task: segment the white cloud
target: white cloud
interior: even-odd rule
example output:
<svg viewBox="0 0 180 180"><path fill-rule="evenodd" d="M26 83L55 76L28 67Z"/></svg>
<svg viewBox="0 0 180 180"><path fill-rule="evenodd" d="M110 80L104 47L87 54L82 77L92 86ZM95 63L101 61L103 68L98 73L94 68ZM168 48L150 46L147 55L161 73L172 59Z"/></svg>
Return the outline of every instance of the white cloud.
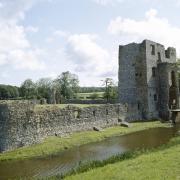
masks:
<svg viewBox="0 0 180 180"><path fill-rule="evenodd" d="M50 36L45 39L45 42L50 43L54 42L54 41L58 39L56 38L68 38L69 35L70 37L70 33L66 31L60 30L55 30Z"/></svg>
<svg viewBox="0 0 180 180"><path fill-rule="evenodd" d="M0 23L0 52L8 52L14 49L15 48L26 48L30 47L30 43L29 42L26 38L25 30L23 26L17 25L16 24Z"/></svg>
<svg viewBox="0 0 180 180"><path fill-rule="evenodd" d="M170 3L174 5L174 6L178 6L179 8L180 4L180 0L136 0L137 3L143 3L141 2L148 3L152 3L150 4L155 3L156 5L160 5L158 4L162 5L162 3ZM90 0L100 5L105 6L110 5L112 6L113 4L113 6L117 4L118 3L127 3L125 2L131 3L132 0Z"/></svg>
<svg viewBox="0 0 180 180"><path fill-rule="evenodd" d="M104 76L105 71L106 72L112 72L111 74L115 72L116 73L117 62L117 58L112 58L112 53L100 46L96 41L98 37L97 35L85 34L73 34L75 35L70 35L68 39L67 51L66 52L69 59L74 63L76 68L74 69L78 72L82 72L88 74L92 76Z"/></svg>
<svg viewBox="0 0 180 180"><path fill-rule="evenodd" d="M1 54L0 52L0 66L6 64L6 58L7 58L5 54Z"/></svg>
<svg viewBox="0 0 180 180"><path fill-rule="evenodd" d="M57 31L54 31L53 35L55 36L62 37L67 37L69 34L70 33L65 31L59 30L55 30Z"/></svg>
<svg viewBox="0 0 180 180"><path fill-rule="evenodd" d="M43 70L45 67L44 63L39 61L38 58L39 54L40 55L42 54L38 51L40 50L30 50L26 51L18 49L16 50L14 50L9 53L8 58L10 63L13 64L16 69L21 69L38 70Z"/></svg>
<svg viewBox="0 0 180 180"><path fill-rule="evenodd" d="M30 26L26 28L24 26L20 25L19 26L19 21L25 17L24 14L34 3L39 1L41 0L25 0L27 1L21 0L0 0L0 4L2 4L0 14L0 66L5 65L17 69L24 69L35 70L40 69L40 70L46 66L38 59L42 54L43 53L39 54L37 50L33 50L33 46L27 38L27 33L31 31L32 32L37 32L39 28Z"/></svg>
<svg viewBox="0 0 180 180"><path fill-rule="evenodd" d="M106 6L107 5L115 5L117 3L127 2L128 1L128 3L132 3L130 2L133 0L90 0L100 5ZM149 3L153 3L151 2L156 3L163 3L165 2L173 4L176 6L176 5L180 6L180 0L136 0L137 3L143 3L141 2Z"/></svg>
<svg viewBox="0 0 180 180"><path fill-rule="evenodd" d="M33 4L41 0L25 0L27 1L21 0L0 0L0 2L2 5L2 7L0 13L0 19L2 20L9 21L13 22L12 21L16 22L20 19L23 19L25 16L25 12L31 8Z"/></svg>
<svg viewBox="0 0 180 180"><path fill-rule="evenodd" d="M0 1L0 8L4 7L3 6L3 5Z"/></svg>
<svg viewBox="0 0 180 180"><path fill-rule="evenodd" d="M180 0L176 0L177 6L180 6Z"/></svg>
<svg viewBox="0 0 180 180"><path fill-rule="evenodd" d="M146 18L153 18L153 17L157 16L158 13L156 9L151 9L145 13Z"/></svg>
<svg viewBox="0 0 180 180"><path fill-rule="evenodd" d="M58 39L56 38L63 38L67 39L69 35L70 36L72 34L67 31L57 30L55 30L50 36L45 39L45 40L47 43L51 43L55 41L56 40Z"/></svg>
<svg viewBox="0 0 180 180"><path fill-rule="evenodd" d="M110 4L113 5L116 3L119 3L125 1L123 0L93 0L95 3L105 6Z"/></svg>
<svg viewBox="0 0 180 180"><path fill-rule="evenodd" d="M0 24L0 65L2 65L6 64L14 68L34 70L41 69L44 67L38 58L43 53L39 54L37 52L37 50L33 50L32 46L26 37L26 31L24 27L19 25L13 24Z"/></svg>
<svg viewBox="0 0 180 180"><path fill-rule="evenodd" d="M6 70L5 72L1 72L0 76L2 77L0 78L9 78L10 76L8 72Z"/></svg>
<svg viewBox="0 0 180 180"><path fill-rule="evenodd" d="M36 33L40 30L39 29L38 27L31 26L29 26L25 28L25 31L28 32Z"/></svg>
<svg viewBox="0 0 180 180"><path fill-rule="evenodd" d="M141 41L144 39L149 39L163 44L166 46L172 46L176 48L180 56L180 35L179 37L180 31L180 27L178 27L174 26L169 23L168 19L159 17L157 15L157 10L153 9L151 9L145 14L145 18L139 21L133 19L118 17L111 21L109 25L108 30L111 34L118 35L119 37L123 36L130 41Z"/></svg>

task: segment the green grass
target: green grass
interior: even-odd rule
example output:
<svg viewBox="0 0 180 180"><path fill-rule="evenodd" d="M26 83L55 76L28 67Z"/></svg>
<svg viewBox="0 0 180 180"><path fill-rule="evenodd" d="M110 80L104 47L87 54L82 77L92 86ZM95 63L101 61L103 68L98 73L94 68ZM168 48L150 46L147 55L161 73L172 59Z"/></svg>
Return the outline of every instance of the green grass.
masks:
<svg viewBox="0 0 180 180"><path fill-rule="evenodd" d="M129 152L122 155L118 155L101 162L96 161L81 167L76 171L72 172L73 173L79 173L77 174L78 175L68 176L64 179L69 180L76 180L81 179L92 180L96 179L101 180L112 180L116 179L121 180L150 180L180 180L180 137L175 137L177 138L172 139L169 143L158 148L147 151L141 151ZM53 177L49 179L58 179L58 177ZM85 172L81 173L78 172Z"/></svg>
<svg viewBox="0 0 180 180"><path fill-rule="evenodd" d="M77 93L77 98L83 100L91 99L91 97L94 93L98 95L98 99L102 99L104 94L104 92L93 92L89 93Z"/></svg>
<svg viewBox="0 0 180 180"><path fill-rule="evenodd" d="M134 151L136 152L127 151L129 152L126 152L122 154L118 154L102 161L97 161L99 160L87 162L85 164L81 164L80 162L80 164L77 168L73 169L67 173L63 175L59 175L51 177L50 176L49 180L56 178L54 179L60 179L58 178L64 179L66 177L78 174L89 171L90 170L100 167L104 167L105 165L115 163L119 161L122 161L128 159L133 158L139 154L141 152L137 151Z"/></svg>
<svg viewBox="0 0 180 180"><path fill-rule="evenodd" d="M67 107L68 106L74 106L79 108L83 108L96 106L100 106L102 104L55 104L41 105L39 105L39 104L35 106L35 111L42 111L46 109L50 110L57 109L62 109Z"/></svg>
<svg viewBox="0 0 180 180"><path fill-rule="evenodd" d="M16 150L0 154L0 161L7 160L17 160L27 158L41 157L45 156L54 155L65 150L79 145L100 141L108 137L114 136L118 136L134 132L139 131L146 129L158 127L167 127L167 124L160 123L159 121L153 121L155 122L132 123L132 127L130 128L126 128L118 126L113 127L104 129L104 131L98 132L94 131L90 131L74 133L73 134L66 137L50 137L46 139L43 143L30 146L31 147L26 147L20 148Z"/></svg>

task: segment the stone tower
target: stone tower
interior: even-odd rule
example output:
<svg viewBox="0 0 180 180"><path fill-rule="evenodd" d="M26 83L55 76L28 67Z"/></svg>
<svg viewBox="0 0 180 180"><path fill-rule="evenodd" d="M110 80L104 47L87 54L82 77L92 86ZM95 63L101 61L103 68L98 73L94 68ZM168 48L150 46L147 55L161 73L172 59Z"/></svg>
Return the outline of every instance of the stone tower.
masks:
<svg viewBox="0 0 180 180"><path fill-rule="evenodd" d="M166 51L163 45L148 40L144 40L141 44L132 43L124 46L119 46L119 103L127 103L129 108L129 112L137 119L151 119L160 117L164 119L169 119L169 109L175 108L179 108L179 93L176 62L176 50L169 47Z"/></svg>

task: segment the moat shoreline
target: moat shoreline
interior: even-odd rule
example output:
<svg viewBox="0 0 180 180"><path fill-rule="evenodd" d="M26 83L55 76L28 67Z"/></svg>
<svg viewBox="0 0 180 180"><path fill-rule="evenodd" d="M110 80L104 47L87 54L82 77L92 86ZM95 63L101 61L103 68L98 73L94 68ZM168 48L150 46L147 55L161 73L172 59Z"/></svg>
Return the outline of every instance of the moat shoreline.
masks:
<svg viewBox="0 0 180 180"><path fill-rule="evenodd" d="M13 151L5 152L0 154L0 161L15 160L29 159L36 158L40 158L57 155L57 154L72 148L75 147L85 144L101 141L107 138L115 136L120 136L148 129L160 127L169 127L169 123L162 123L159 121L152 121L148 122L135 122L130 124L131 126L130 128L120 127L122 126L117 126L106 128L99 132L95 131L88 131L73 133L64 137L59 137L53 136L49 137L42 142L42 143L34 145L28 147L24 147L17 149Z"/></svg>

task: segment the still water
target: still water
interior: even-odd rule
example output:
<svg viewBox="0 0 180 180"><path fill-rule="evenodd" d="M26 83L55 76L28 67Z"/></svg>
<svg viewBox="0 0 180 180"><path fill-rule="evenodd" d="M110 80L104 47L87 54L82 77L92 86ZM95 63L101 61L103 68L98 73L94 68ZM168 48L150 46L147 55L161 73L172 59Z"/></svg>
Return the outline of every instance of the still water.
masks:
<svg viewBox="0 0 180 180"><path fill-rule="evenodd" d="M74 149L67 150L62 153L60 153L56 156L28 160L14 161L0 162L0 180L12 179L20 177L24 178L27 177L46 177L50 176L64 173L68 171L73 168L78 166L80 162L83 162L91 160L102 160L114 155L125 152L129 150L139 149L144 148L149 149L147 148L157 147L168 142L172 137L176 136L180 129L180 125L176 125L175 127L167 128L156 128L142 131L122 136L112 137L107 139L100 142L92 143L73 148Z"/></svg>

